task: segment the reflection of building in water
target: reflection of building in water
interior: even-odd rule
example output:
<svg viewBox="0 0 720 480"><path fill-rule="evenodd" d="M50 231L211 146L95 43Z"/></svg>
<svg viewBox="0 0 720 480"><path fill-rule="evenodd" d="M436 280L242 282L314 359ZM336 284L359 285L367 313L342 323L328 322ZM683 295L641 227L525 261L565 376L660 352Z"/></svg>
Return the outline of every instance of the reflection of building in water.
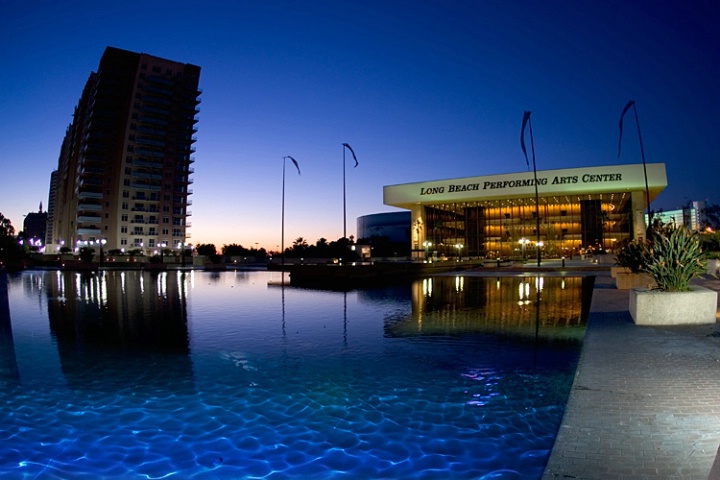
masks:
<svg viewBox="0 0 720 480"><path fill-rule="evenodd" d="M400 318L386 323L386 335L453 335L479 333L497 333L515 335L537 335L543 338L583 338L584 328L565 328L570 327L585 327L594 281L594 277L549 277L537 276L515 277L480 277L459 275L430 277L414 282L411 317Z"/></svg>
<svg viewBox="0 0 720 480"><path fill-rule="evenodd" d="M99 273L58 271L49 275L47 288L48 296L48 314L51 332L57 339L63 373L71 377L76 369L84 375L87 368L100 368L98 363L107 362L106 369L117 370L120 366L113 363L155 354L178 354L182 356L164 364L172 364L173 374L191 376L192 369L189 355L185 272L155 272L133 271L103 272Z"/></svg>
<svg viewBox="0 0 720 480"><path fill-rule="evenodd" d="M0 268L0 381L7 382L11 381L17 384L20 380L15 352L9 307L7 281L7 277L4 269Z"/></svg>

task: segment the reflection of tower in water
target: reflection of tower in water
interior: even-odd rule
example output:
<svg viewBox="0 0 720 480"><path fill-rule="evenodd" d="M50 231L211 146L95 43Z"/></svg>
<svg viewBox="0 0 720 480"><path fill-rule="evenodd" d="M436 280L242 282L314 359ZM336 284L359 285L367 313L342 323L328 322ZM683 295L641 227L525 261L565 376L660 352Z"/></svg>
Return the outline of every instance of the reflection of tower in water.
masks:
<svg viewBox="0 0 720 480"><path fill-rule="evenodd" d="M7 382L12 382L18 384L20 380L15 351L12 330L10 315L6 272L0 267L0 381Z"/></svg>
<svg viewBox="0 0 720 480"><path fill-rule="evenodd" d="M153 374L158 377L178 376L190 378L192 374L189 352L185 272L108 271L104 272L57 272L51 274L48 280L48 314L51 332L57 340L62 370L70 383L76 376L81 383L90 368L106 376L109 372L132 371L134 367L146 370L155 366L161 369ZM166 355L180 355L171 361L164 361Z"/></svg>

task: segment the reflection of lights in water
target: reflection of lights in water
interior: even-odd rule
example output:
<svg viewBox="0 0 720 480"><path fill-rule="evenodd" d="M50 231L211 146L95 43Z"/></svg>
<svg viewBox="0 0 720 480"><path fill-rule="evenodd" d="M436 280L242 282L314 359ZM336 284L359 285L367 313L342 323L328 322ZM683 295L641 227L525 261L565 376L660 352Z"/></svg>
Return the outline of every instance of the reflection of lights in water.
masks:
<svg viewBox="0 0 720 480"><path fill-rule="evenodd" d="M75 291L79 293L82 292L82 286L81 281L80 274L76 272L75 275Z"/></svg>
<svg viewBox="0 0 720 480"><path fill-rule="evenodd" d="M496 281L496 290L500 290L501 284L499 277Z"/></svg>
<svg viewBox="0 0 720 480"><path fill-rule="evenodd" d="M432 294L432 278L425 278L427 279L423 279L423 294L426 296L431 296Z"/></svg>
<svg viewBox="0 0 720 480"><path fill-rule="evenodd" d="M123 271L120 276L121 282L121 290L124 296L127 292L126 291L126 273Z"/></svg>
<svg viewBox="0 0 720 480"><path fill-rule="evenodd" d="M538 292L542 292L543 291L544 281L544 277L536 277L535 280L535 287Z"/></svg>
<svg viewBox="0 0 720 480"><path fill-rule="evenodd" d="M492 400L502 396L497 390L499 377L496 371L489 369L475 369L473 368L460 375L466 379L478 382L477 388L479 387L480 391L466 390L465 393L473 395L471 399L466 401L466 404L479 407L485 406Z"/></svg>
<svg viewBox="0 0 720 480"><path fill-rule="evenodd" d="M167 272L161 272L157 278L157 287L158 295L163 298L167 298Z"/></svg>
<svg viewBox="0 0 720 480"><path fill-rule="evenodd" d="M177 286L177 290L179 291L182 291L183 286L182 286L184 278L184 274L182 273L178 275L176 275Z"/></svg>
<svg viewBox="0 0 720 480"><path fill-rule="evenodd" d="M144 275L141 275L139 276L140 280L140 294L144 294Z"/></svg>
<svg viewBox="0 0 720 480"><path fill-rule="evenodd" d="M456 276L455 279L455 286L456 292L460 292L464 290L464 277L460 276Z"/></svg>
<svg viewBox="0 0 720 480"><path fill-rule="evenodd" d="M59 269L56 273L57 277L58 291L58 297L59 297L61 301L65 301L65 281L64 283L65 278L61 271Z"/></svg>
<svg viewBox="0 0 720 480"><path fill-rule="evenodd" d="M561 282L561 289L563 289L563 291L566 287L565 278L563 278Z"/></svg>
<svg viewBox="0 0 720 480"><path fill-rule="evenodd" d="M107 272L103 271L100 276L100 301L101 305L106 305L108 300L107 277Z"/></svg>
<svg viewBox="0 0 720 480"><path fill-rule="evenodd" d="M522 305L530 303L530 282L520 282L518 287L519 293L519 298L518 305Z"/></svg>

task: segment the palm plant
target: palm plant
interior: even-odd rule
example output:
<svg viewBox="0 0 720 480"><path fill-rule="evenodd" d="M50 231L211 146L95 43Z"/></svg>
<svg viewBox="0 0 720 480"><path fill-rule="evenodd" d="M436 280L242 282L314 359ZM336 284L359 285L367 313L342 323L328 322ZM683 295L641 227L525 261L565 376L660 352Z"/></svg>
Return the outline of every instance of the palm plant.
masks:
<svg viewBox="0 0 720 480"><path fill-rule="evenodd" d="M650 274L655 280L657 284L657 289L664 291L690 291L690 279L702 276L707 270L705 256L702 251L698 235L674 224L657 224L652 227L653 231L653 240L644 245L643 253L644 259L642 270Z"/></svg>

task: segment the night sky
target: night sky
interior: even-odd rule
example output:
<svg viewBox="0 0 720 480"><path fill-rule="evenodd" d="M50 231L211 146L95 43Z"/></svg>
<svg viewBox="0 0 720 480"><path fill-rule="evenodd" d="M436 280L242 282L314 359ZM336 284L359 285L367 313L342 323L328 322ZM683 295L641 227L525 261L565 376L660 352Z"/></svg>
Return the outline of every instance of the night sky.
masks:
<svg viewBox="0 0 720 480"><path fill-rule="evenodd" d="M0 18L0 85L3 168L0 177L0 211L21 231L23 215L47 204L50 175L56 166L62 140L86 80L108 45L200 66L202 95L190 221L192 243L238 244L275 249L280 245L283 156L291 155L300 163L300 177L289 162L286 171L285 246L301 235L311 243L322 237L335 241L343 233L342 174L343 143L349 143L357 154L359 166L347 155L348 235L354 235L357 216L395 210L381 203L384 185L450 178L527 171L519 140L523 110L531 110L538 170L642 162L633 118L624 131L622 156L618 159L618 119L628 99L636 100L647 163L665 162L669 186L652 205L669 211L695 199L719 203L718 186L720 159L720 5L717 1L615 0L589 1L340 1L65 1L6 0Z"/></svg>

